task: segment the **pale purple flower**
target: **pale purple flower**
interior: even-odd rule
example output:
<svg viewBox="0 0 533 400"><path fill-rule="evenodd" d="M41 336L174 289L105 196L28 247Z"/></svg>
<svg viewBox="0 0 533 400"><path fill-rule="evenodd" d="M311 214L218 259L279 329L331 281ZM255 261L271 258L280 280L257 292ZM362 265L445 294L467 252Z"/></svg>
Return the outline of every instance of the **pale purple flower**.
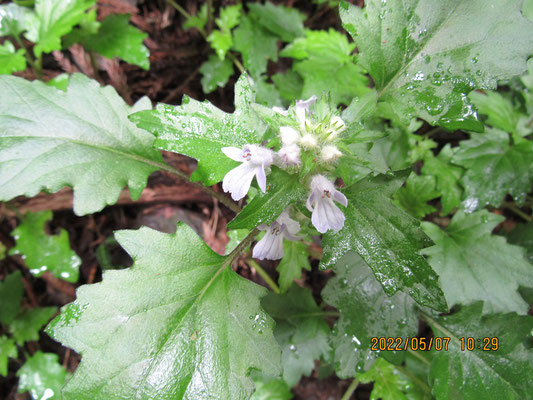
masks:
<svg viewBox="0 0 533 400"><path fill-rule="evenodd" d="M234 147L225 147L221 149L226 156L243 164L228 172L224 177L222 186L224 191L231 193L232 199L236 201L241 199L246 196L250 188L252 181L255 175L258 184L262 192L266 192L266 175L265 168L267 169L273 164L273 152L269 149L256 145L246 145L241 149Z"/></svg>
<svg viewBox="0 0 533 400"><path fill-rule="evenodd" d="M300 230L299 222L292 220L286 210L269 226L261 225L260 224L259 229L266 230L264 237L257 243L253 250L253 257L259 259L277 260L282 258L284 254L283 245L283 239L292 240L299 240L299 237L295 236Z"/></svg>
<svg viewBox="0 0 533 400"><path fill-rule="evenodd" d="M345 220L344 214L334 202L334 200L346 207L348 202L345 195L335 189L334 184L325 177L321 175L315 175L311 181L311 193L308 198L306 205L308 210L312 212L312 222L315 227L320 233L324 233L330 229L336 232L343 228Z"/></svg>
<svg viewBox="0 0 533 400"><path fill-rule="evenodd" d="M311 106L315 104L317 97L313 95L309 99L305 100L297 100L295 104L295 112L298 120L300 124L301 129L305 131L305 127L307 118L307 114L309 114L309 110Z"/></svg>

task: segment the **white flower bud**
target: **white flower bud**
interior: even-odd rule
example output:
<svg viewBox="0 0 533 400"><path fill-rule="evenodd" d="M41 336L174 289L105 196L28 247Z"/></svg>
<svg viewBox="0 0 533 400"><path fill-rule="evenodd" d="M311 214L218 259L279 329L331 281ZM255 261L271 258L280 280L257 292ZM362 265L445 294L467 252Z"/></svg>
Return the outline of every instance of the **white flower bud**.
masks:
<svg viewBox="0 0 533 400"><path fill-rule="evenodd" d="M300 144L306 149L312 149L317 147L317 140L315 136L309 133L306 133L300 140Z"/></svg>
<svg viewBox="0 0 533 400"><path fill-rule="evenodd" d="M300 138L300 133L295 129L291 127L287 126L282 126L284 127L280 127L280 134L281 140L284 145L291 145L297 143Z"/></svg>
<svg viewBox="0 0 533 400"><path fill-rule="evenodd" d="M286 145L282 147L278 153L278 155L282 162L284 166L289 166L298 165L301 163L300 156L301 150L299 146L295 144L289 144L291 145Z"/></svg>
<svg viewBox="0 0 533 400"><path fill-rule="evenodd" d="M342 156L342 154L336 146L332 145L327 145L322 148L320 155L322 161L328 163L336 161L336 160Z"/></svg>

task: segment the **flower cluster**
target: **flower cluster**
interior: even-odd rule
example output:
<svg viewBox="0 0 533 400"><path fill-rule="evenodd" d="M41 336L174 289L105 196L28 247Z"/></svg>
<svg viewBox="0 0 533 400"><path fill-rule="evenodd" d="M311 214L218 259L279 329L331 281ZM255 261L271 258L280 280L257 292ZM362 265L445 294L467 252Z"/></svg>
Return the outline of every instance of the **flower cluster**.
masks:
<svg viewBox="0 0 533 400"><path fill-rule="evenodd" d="M281 147L277 153L266 147L254 144L247 144L243 148L229 147L222 148L223 153L228 157L242 164L228 172L223 179L223 190L230 193L232 198L237 201L245 197L255 176L261 192L266 192L266 178L273 164L293 172L298 170L302 165L302 153L308 154L312 164L306 171L310 171L308 180L310 191L306 205L308 210L312 213L311 222L321 234L331 230L336 232L343 228L345 219L344 214L334 201L346 207L348 202L346 197L336 189L332 181L322 174L326 170L328 165L336 162L343 155L336 145L340 135L346 128L344 121L337 115L331 116L325 120L315 121L310 110L317 100L315 96L304 101L297 101L294 107L295 122L293 126L286 125L280 127ZM266 231L265 235L256 245L253 252L254 258L275 260L283 257L283 239L292 240L300 240L296 235L300 230L300 224L291 218L286 209L271 226L261 225L260 229ZM274 111L285 117L289 117L289 111L275 107Z"/></svg>

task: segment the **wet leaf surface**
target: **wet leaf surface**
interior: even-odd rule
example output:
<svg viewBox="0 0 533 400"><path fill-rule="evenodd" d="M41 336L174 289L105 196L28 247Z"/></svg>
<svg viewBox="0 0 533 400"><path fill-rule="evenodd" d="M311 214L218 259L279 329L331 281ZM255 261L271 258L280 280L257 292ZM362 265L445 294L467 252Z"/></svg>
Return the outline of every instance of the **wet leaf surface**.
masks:
<svg viewBox="0 0 533 400"><path fill-rule="evenodd" d="M165 234L146 228L135 231L119 231L115 235L119 243L125 248L135 261L132 268L120 271L106 271L101 284L82 286L78 291L76 301L62 309L61 314L47 327L47 332L65 345L73 348L82 355L82 361L73 377L66 385L63 398L76 400L100 398L112 399L133 398L184 399L210 399L214 398L245 399L253 392L253 384L248 375L252 367L272 376L279 373L279 349L272 334L273 322L260 307L259 299L267 293L265 289L240 277L232 271L227 260L213 252L190 228L181 225L175 234Z"/></svg>

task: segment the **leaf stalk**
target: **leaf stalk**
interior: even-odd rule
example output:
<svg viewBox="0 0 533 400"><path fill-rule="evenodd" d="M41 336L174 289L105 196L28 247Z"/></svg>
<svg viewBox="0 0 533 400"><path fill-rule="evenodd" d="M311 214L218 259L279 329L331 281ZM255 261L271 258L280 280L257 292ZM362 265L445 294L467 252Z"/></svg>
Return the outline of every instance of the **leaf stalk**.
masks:
<svg viewBox="0 0 533 400"><path fill-rule="evenodd" d="M259 263L252 259L248 259L248 264L259 274L272 290L274 293L278 294L280 293L280 289L279 287L263 268L261 267Z"/></svg>

